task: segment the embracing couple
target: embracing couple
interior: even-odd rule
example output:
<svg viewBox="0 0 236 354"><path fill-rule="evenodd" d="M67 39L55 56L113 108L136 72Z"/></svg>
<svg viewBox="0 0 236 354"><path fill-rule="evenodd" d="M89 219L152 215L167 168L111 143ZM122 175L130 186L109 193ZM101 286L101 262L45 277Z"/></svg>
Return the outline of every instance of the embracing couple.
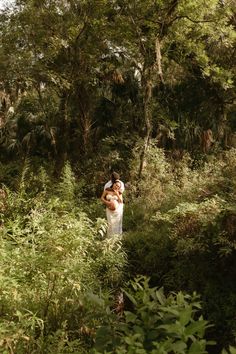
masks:
<svg viewBox="0 0 236 354"><path fill-rule="evenodd" d="M120 177L118 173L114 172L111 175L111 179L105 184L103 192L101 198L102 202L106 205L106 214L108 225L107 236L117 235L122 235L123 209L123 198L122 194L124 191L124 182L120 181Z"/></svg>

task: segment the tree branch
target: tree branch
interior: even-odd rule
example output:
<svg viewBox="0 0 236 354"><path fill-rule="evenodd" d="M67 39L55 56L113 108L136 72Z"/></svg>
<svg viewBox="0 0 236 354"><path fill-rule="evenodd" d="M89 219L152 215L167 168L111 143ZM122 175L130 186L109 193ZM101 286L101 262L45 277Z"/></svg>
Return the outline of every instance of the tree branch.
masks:
<svg viewBox="0 0 236 354"><path fill-rule="evenodd" d="M163 77L161 61L161 47L160 42L158 37L156 37L155 45L156 59L156 65L158 70L158 74L162 83L164 82Z"/></svg>
<svg viewBox="0 0 236 354"><path fill-rule="evenodd" d="M175 21L179 19L185 18L194 23L213 23L216 21L212 20L194 20L189 17L190 16L184 15L182 16L177 16L170 21L170 25L171 24Z"/></svg>
<svg viewBox="0 0 236 354"><path fill-rule="evenodd" d="M130 18L133 24L139 40L140 46L140 47L145 55L146 51L145 46L144 46L142 41L141 38L140 32L138 31L137 26L132 15L130 15Z"/></svg>

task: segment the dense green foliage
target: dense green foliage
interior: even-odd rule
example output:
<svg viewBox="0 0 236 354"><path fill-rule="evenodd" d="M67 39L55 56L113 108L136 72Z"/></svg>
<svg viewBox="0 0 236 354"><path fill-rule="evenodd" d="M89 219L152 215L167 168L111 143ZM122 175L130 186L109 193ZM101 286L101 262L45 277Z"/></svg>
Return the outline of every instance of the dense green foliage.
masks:
<svg viewBox="0 0 236 354"><path fill-rule="evenodd" d="M91 318L91 314L96 305L96 298L101 290L108 296L111 288L116 289L121 282L123 275L123 268L126 263L126 257L120 246L120 242L104 239L105 229L105 222L98 219L96 223L92 222L77 205L73 191L73 179L67 164L61 180L53 194L46 187L46 175L42 169L41 177L38 181L40 190L36 195L28 195L25 188L28 184L23 176L17 193L8 191L7 206L5 211L4 223L1 227L1 276L0 281L1 301L1 346L10 352L19 353L31 353L36 352L59 353L67 346L79 349L84 328L96 326L96 313Z"/></svg>
<svg viewBox="0 0 236 354"><path fill-rule="evenodd" d="M118 353L187 354L214 353L235 354L236 262L236 120L235 61L236 25L235 0L27 0L15 0L10 7L0 11L0 321L0 354ZM126 183L125 193L124 236L110 239L106 236L107 225L103 205L98 201L110 172L116 169Z"/></svg>
<svg viewBox="0 0 236 354"><path fill-rule="evenodd" d="M1 276L0 280L1 302L1 345L7 352L20 353L85 353L91 350L95 353L214 353L235 343L234 309L236 304L235 273L235 189L236 153L234 149L223 153L216 159L213 155L195 165L188 153L181 161L174 161L166 157L163 150L149 146L146 165L141 183L132 178L125 192L125 211L124 226L126 230L123 239L107 239L103 208L95 198L87 199L87 188L76 177L67 162L58 181L41 167L37 169L27 160L20 175L12 177L14 164L2 165L2 174L10 183L11 189L5 187L6 195L2 195L1 218ZM134 177L139 169L139 157L135 149L130 167ZM141 274L150 278L151 288L144 277L130 283L127 281ZM201 304L196 297L195 291L201 295ZM156 288L164 285L165 294ZM208 346L213 339L216 344Z"/></svg>
<svg viewBox="0 0 236 354"><path fill-rule="evenodd" d="M55 173L59 173L66 159L82 162L92 159L95 163L109 151L117 154L118 161L114 161L113 165L125 168L121 161L129 159L130 148L134 147L138 140L142 139L140 171L141 176L146 149L150 138L155 139L157 146L168 148L208 151L213 143L215 148L235 145L235 67L234 62L235 40L235 24L234 1L202 0L164 0L100 1L49 0L51 1L17 0L12 10L2 11L0 30L0 90L1 132L0 147L5 157L35 155L55 161ZM111 167L111 162L103 161L104 169Z"/></svg>
<svg viewBox="0 0 236 354"><path fill-rule="evenodd" d="M131 274L145 274L151 276L153 284L161 284L167 289L176 291L181 289L190 292L196 291L201 294L204 301L203 309L208 319L215 323L213 332L217 333L218 342L225 344L234 339L236 327L232 313L236 305L235 270L236 224L235 191L236 153L235 149L223 153L217 157L213 156L209 157L208 161L198 161L199 166L194 166L194 162L187 153L183 160L169 162L165 157L162 151L155 148L150 149L150 153L142 181L138 185L141 195L137 198L131 198L135 193L131 192L128 199L132 200L131 205L127 206L126 212L127 222L131 230L125 237L125 245L127 250Z"/></svg>
<svg viewBox="0 0 236 354"><path fill-rule="evenodd" d="M111 348L105 353L150 353L154 354L169 353L206 353L206 345L211 343L203 339L205 330L207 327L207 321L204 321L202 317L194 318L197 312L201 307L196 295L191 296L185 296L180 292L176 295L173 294L166 298L163 293L163 289L149 288L147 279L143 279L132 283L133 293L129 293L125 292L134 307L134 311L125 311L124 315L124 319L114 326L108 325L100 328L97 333L95 347L100 349L99 351L95 350L95 354Z"/></svg>

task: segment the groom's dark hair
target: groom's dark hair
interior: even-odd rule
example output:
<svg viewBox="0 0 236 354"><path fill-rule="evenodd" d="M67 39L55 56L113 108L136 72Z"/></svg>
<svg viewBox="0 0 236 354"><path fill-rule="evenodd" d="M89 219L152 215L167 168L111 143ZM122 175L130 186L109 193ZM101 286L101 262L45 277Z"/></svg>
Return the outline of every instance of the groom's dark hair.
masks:
<svg viewBox="0 0 236 354"><path fill-rule="evenodd" d="M113 185L115 182L115 181L120 179L120 176L117 172L113 171L111 175L111 180Z"/></svg>

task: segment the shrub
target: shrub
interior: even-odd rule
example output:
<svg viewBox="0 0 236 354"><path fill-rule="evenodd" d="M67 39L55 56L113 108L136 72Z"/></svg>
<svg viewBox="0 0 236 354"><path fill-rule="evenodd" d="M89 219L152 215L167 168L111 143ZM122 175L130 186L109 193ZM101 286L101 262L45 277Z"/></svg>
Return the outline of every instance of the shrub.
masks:
<svg viewBox="0 0 236 354"><path fill-rule="evenodd" d="M163 156L162 151L151 146L150 153L153 163L147 163L140 186L138 199L130 194L127 208L126 223L128 230L125 236L125 246L128 254L129 270L132 276L142 274L150 276L152 285L161 284L169 291L177 291L182 290L189 293L196 291L201 294L203 302L203 312L209 320L215 323L215 327L210 330L212 336L218 341L218 352L229 344L235 345L235 332L234 309L236 305L235 269L235 251L236 247L235 232L235 189L236 153L235 149L225 152L218 156L210 156L196 164L188 155L184 155L183 160L173 161ZM160 161L163 161L163 169L159 168ZM137 188L135 180L133 189Z"/></svg>
<svg viewBox="0 0 236 354"><path fill-rule="evenodd" d="M109 323L98 329L96 336L95 348L94 353L120 353L143 353L162 354L169 353L206 353L206 345L213 344L204 338L205 332L209 325L199 313L201 306L197 295L185 295L181 292L167 296L164 295L163 289L151 288L148 283L148 279L144 278L140 278L131 282L131 290L125 290L125 294L131 305L130 311L125 311L124 316L120 321Z"/></svg>
<svg viewBox="0 0 236 354"><path fill-rule="evenodd" d="M7 352L21 354L39 352L55 353L86 352L86 348L91 345L93 334L93 328L100 320L102 313L91 315L88 304L88 294L107 293L119 286L123 278L123 271L126 264L126 256L119 242L111 242L99 233L103 224L103 231L105 223L91 221L83 211L80 205L78 208L73 200L73 185L66 179L61 181L60 188L53 193L53 188L47 190L46 186L29 198L27 191L29 180L25 179L18 192L8 190L7 207L2 216L3 224L0 230L0 309L1 315L0 338L1 348Z"/></svg>

